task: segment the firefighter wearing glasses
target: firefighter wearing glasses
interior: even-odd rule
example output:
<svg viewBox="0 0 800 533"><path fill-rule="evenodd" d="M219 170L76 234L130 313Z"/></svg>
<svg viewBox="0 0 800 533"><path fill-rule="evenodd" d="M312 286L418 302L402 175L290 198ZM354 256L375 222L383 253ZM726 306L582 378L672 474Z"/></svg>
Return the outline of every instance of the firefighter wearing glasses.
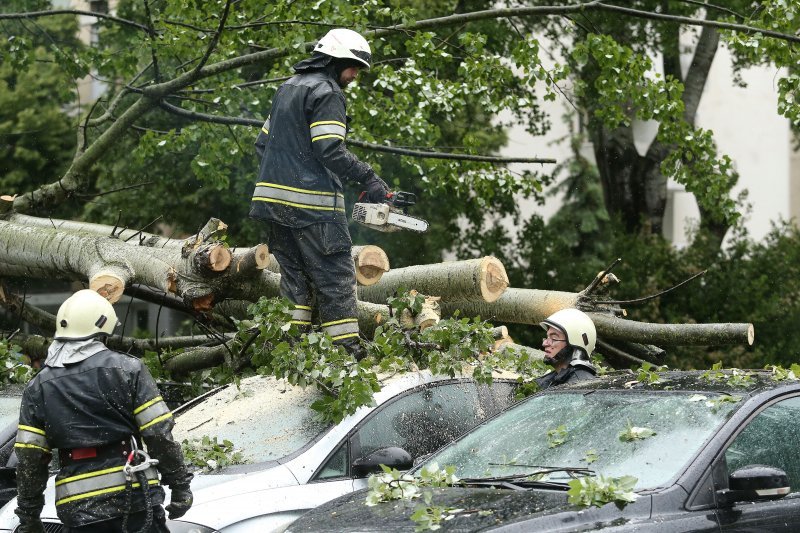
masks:
<svg viewBox="0 0 800 533"><path fill-rule="evenodd" d="M360 342L356 308L356 280L344 202L343 183L356 183L365 190L363 201L378 203L385 201L390 192L386 184L369 165L358 160L345 146L347 127L346 104L343 89L355 79L359 71L371 67L371 48L363 36L351 30L338 28L330 31L316 44L311 57L294 65L295 75L278 88L268 117L255 143L261 162L259 176L252 199L250 217L268 222L268 244L281 268L281 294L294 303L293 322L306 328L311 326L313 291L322 329L358 359L366 355Z"/></svg>
<svg viewBox="0 0 800 533"><path fill-rule="evenodd" d="M187 471L180 445L172 439L173 418L148 370L139 359L108 349L102 341L111 334L117 324L116 312L108 301L93 290L80 290L64 301L57 313L56 334L42 369L27 386L23 394L15 450L19 461L17 466L19 533L42 532L41 513L51 454L58 452L60 469L56 477L55 500L57 513L67 532L134 531L167 532L162 482L171 487L171 502L166 508L171 519L185 514L193 501L189 486L192 475ZM144 450L135 451L143 442L157 465L153 466Z"/></svg>
<svg viewBox="0 0 800 533"><path fill-rule="evenodd" d="M548 334L543 341L543 349L545 353L544 361L555 369L536 380L539 387L543 389L551 386L596 378L596 370L589 357L595 348L596 340L596 330L593 322L589 316L577 309L567 308L559 311L551 315L540 324Z"/></svg>

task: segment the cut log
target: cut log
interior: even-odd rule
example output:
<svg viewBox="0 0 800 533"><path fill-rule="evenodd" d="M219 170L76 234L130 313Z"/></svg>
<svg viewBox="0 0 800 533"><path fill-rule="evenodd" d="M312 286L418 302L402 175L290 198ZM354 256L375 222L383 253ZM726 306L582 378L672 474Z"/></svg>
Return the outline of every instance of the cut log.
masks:
<svg viewBox="0 0 800 533"><path fill-rule="evenodd" d="M205 269L211 272L223 272L231 265L232 258L230 250L221 243L216 242L204 244L194 248L194 252L193 261L196 268L201 269Z"/></svg>
<svg viewBox="0 0 800 533"><path fill-rule="evenodd" d="M440 320L441 315L439 305L439 297L426 297L419 314L412 316L410 310L404 309L400 317L399 322L404 329L412 329L416 328L422 331L437 324ZM410 291L413 296L416 291Z"/></svg>
<svg viewBox="0 0 800 533"><path fill-rule="evenodd" d="M409 267L391 270L385 273L378 283L371 286L359 288L359 299L374 303L385 303L388 298L395 296L402 289L415 290L422 294L440 296L443 302L457 300L478 300L484 302L493 302L499 299L507 288L509 281L502 263L494 257L484 257L484 258Z"/></svg>
<svg viewBox="0 0 800 533"><path fill-rule="evenodd" d="M363 246L354 246L351 250L351 255L354 261L357 285L368 286L373 285L380 281L385 272L389 271L390 267L388 256L380 247L372 245L367 245ZM275 273L280 274L280 266L274 256L270 255L267 269Z"/></svg>
<svg viewBox="0 0 800 533"><path fill-rule="evenodd" d="M266 244L260 244L251 248L235 248L231 250L232 259L231 264L232 271L236 273L240 273L264 270L269 266L271 257Z"/></svg>
<svg viewBox="0 0 800 533"><path fill-rule="evenodd" d="M355 246L351 248L351 255L354 261L357 283L362 286L370 286L379 282L384 274L389 271L390 267L389 260L384 250L377 246L371 245Z"/></svg>

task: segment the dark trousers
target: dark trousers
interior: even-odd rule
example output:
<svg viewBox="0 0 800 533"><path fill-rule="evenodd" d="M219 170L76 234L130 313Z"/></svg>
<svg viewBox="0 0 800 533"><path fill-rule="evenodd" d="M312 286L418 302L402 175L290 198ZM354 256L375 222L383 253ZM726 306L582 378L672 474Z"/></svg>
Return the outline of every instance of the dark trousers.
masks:
<svg viewBox="0 0 800 533"><path fill-rule="evenodd" d="M354 263L350 253L352 244L346 224L321 223L299 228L293 228L276 224L270 224L268 243L269 248L281 267L281 295L287 298L302 309L311 307L315 303L323 331L329 333L335 342L347 345L358 341L358 331L356 296L356 283Z"/></svg>
<svg viewBox="0 0 800 533"><path fill-rule="evenodd" d="M123 518L119 517L108 520L77 527L69 527L65 526L63 530L66 533L111 533L122 532ZM153 518L149 528L145 531L149 533L169 533L166 523L166 518L164 510L162 506L158 505L153 507ZM139 531L144 526L146 519L146 514L144 510L139 512L131 513L128 518L127 531L132 532Z"/></svg>

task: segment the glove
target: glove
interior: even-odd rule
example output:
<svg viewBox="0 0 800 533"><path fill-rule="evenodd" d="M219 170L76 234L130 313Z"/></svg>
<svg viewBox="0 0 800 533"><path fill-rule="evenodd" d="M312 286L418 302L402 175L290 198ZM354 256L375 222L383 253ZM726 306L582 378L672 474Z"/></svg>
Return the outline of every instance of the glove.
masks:
<svg viewBox="0 0 800 533"><path fill-rule="evenodd" d="M179 487L171 488L171 493L170 504L165 507L165 509L168 513L168 519L175 519L184 515L191 508L193 501L193 496L189 486Z"/></svg>
<svg viewBox="0 0 800 533"><path fill-rule="evenodd" d="M360 199L365 196L368 203L381 203L385 202L388 195L390 195L390 191L387 184L380 178L376 175L373 174L365 183L366 189L366 194L362 193Z"/></svg>

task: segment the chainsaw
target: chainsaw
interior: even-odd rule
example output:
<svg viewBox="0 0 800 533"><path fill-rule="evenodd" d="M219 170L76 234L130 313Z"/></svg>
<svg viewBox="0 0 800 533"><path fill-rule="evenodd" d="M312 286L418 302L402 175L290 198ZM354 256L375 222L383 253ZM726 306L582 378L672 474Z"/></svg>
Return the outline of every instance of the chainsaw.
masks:
<svg viewBox="0 0 800 533"><path fill-rule="evenodd" d="M407 214L407 208L416 204L416 195L408 192L394 192L387 196L387 201L383 203L355 203L352 212L352 219L365 226L383 232L391 232L405 229L421 233L427 231L428 227L427 221Z"/></svg>

